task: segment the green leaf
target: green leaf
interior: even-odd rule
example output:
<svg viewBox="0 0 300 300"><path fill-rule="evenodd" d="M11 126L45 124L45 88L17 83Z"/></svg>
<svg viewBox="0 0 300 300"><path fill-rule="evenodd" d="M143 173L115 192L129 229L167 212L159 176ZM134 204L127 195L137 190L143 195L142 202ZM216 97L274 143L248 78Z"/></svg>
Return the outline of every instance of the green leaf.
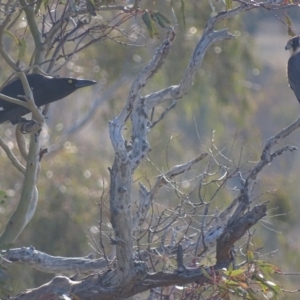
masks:
<svg viewBox="0 0 300 300"><path fill-rule="evenodd" d="M147 28L148 32L150 38L154 38L154 36L158 36L158 33L154 23L152 20L151 16L148 10L146 10L144 14L143 13L142 18Z"/></svg>
<svg viewBox="0 0 300 300"><path fill-rule="evenodd" d="M227 286L236 287L238 286L239 288L240 284L239 283L231 280L226 280L225 283Z"/></svg>
<svg viewBox="0 0 300 300"><path fill-rule="evenodd" d="M200 268L201 270L201 271L206 278L210 280L213 280L212 276L210 275L209 274L204 268Z"/></svg>
<svg viewBox="0 0 300 300"><path fill-rule="evenodd" d="M4 204L5 202L4 198L5 200L7 198L7 194L2 190L0 190L0 205Z"/></svg>
<svg viewBox="0 0 300 300"><path fill-rule="evenodd" d="M228 275L232 275L231 274L233 270L233 265L234 264L230 263L228 269Z"/></svg>
<svg viewBox="0 0 300 300"><path fill-rule="evenodd" d="M223 273L232 277L235 277L236 276L244 273L244 270L240 269L236 269L238 270L231 270L231 271L229 270L225 272Z"/></svg>
<svg viewBox="0 0 300 300"><path fill-rule="evenodd" d="M44 8L46 9L49 5L49 1L47 0L43 0Z"/></svg>
<svg viewBox="0 0 300 300"><path fill-rule="evenodd" d="M19 48L18 59L20 59L25 55L26 47L26 40L23 38L19 39L18 40L18 46Z"/></svg>
<svg viewBox="0 0 300 300"><path fill-rule="evenodd" d="M86 0L86 7L88 12L93 16L97 16L96 10L95 7L95 1L93 0Z"/></svg>
<svg viewBox="0 0 300 300"><path fill-rule="evenodd" d="M232 0L225 0L226 8L226 10L228 10L232 9Z"/></svg>
<svg viewBox="0 0 300 300"><path fill-rule="evenodd" d="M275 283L271 281L268 280L263 283L268 286L270 290L271 289L273 292L274 290L274 293L278 295L281 294L281 290L279 286Z"/></svg>
<svg viewBox="0 0 300 300"><path fill-rule="evenodd" d="M272 274L276 272L279 272L280 274L280 270L275 266L269 263L259 260L257 260L256 263L259 266L260 270L266 278L271 279L270 274Z"/></svg>
<svg viewBox="0 0 300 300"><path fill-rule="evenodd" d="M2 190L0 190L0 199L3 198L7 198L7 194Z"/></svg>
<svg viewBox="0 0 300 300"><path fill-rule="evenodd" d="M288 27L288 34L289 36L294 37L296 34L292 27L293 27L291 18L286 14L285 13L285 17L286 23Z"/></svg>
<svg viewBox="0 0 300 300"><path fill-rule="evenodd" d="M274 282L270 281L265 281L265 284L269 286L275 287L276 285Z"/></svg>
<svg viewBox="0 0 300 300"><path fill-rule="evenodd" d="M240 287L236 288L233 288L234 294L240 297L243 297L243 299L248 299L246 298L247 296L247 291Z"/></svg>
<svg viewBox="0 0 300 300"><path fill-rule="evenodd" d="M44 1L40 0L37 0L36 3L34 12L36 13L34 14L38 14L39 11L42 3Z"/></svg>
<svg viewBox="0 0 300 300"><path fill-rule="evenodd" d="M251 299L252 300L258 300L258 298L254 291L253 292L250 288L247 292L248 292L248 294Z"/></svg>
<svg viewBox="0 0 300 300"><path fill-rule="evenodd" d="M12 33L8 30L4 29L4 34L5 34L15 39L16 40L18 39L12 34L14 33Z"/></svg>
<svg viewBox="0 0 300 300"><path fill-rule="evenodd" d="M209 264L212 264L213 262L211 257L210 256L206 256L206 260L207 260Z"/></svg>
<svg viewBox="0 0 300 300"><path fill-rule="evenodd" d="M180 8L183 20L183 24L185 30L186 28L186 23L185 8L185 0L181 0L181 8Z"/></svg>
<svg viewBox="0 0 300 300"><path fill-rule="evenodd" d="M18 58L19 59L20 59L25 55L26 47L26 41L23 37L21 38L20 39L15 36L8 30L4 30L4 33L9 36L13 38L17 44L19 49Z"/></svg>
<svg viewBox="0 0 300 300"><path fill-rule="evenodd" d="M153 20L154 21L158 23L162 28L166 28L166 24L170 25L170 21L164 16L159 12L155 12L151 14L151 16Z"/></svg>
<svg viewBox="0 0 300 300"><path fill-rule="evenodd" d="M247 251L247 257L248 263L250 263L254 261L254 255L252 251Z"/></svg>

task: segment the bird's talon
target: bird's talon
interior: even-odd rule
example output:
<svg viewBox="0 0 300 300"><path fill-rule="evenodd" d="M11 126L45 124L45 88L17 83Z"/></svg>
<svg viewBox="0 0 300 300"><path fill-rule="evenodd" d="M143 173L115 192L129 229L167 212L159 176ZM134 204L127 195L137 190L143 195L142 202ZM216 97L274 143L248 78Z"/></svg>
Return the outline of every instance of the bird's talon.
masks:
<svg viewBox="0 0 300 300"><path fill-rule="evenodd" d="M30 133L31 129L38 123L34 120L28 120L24 119L19 123L23 123L22 124L20 129L23 134L25 134Z"/></svg>

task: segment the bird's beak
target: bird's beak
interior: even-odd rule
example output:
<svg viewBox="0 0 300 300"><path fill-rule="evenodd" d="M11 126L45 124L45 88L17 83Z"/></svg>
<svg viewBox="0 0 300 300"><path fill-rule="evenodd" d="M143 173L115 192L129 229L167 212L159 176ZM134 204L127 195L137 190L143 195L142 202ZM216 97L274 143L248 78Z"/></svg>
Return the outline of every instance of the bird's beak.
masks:
<svg viewBox="0 0 300 300"><path fill-rule="evenodd" d="M92 80L78 79L77 78L75 85L75 86L77 89L80 88L85 87L96 84L97 82Z"/></svg>
<svg viewBox="0 0 300 300"><path fill-rule="evenodd" d="M290 50L291 48L291 44L289 43L285 46L285 50Z"/></svg>

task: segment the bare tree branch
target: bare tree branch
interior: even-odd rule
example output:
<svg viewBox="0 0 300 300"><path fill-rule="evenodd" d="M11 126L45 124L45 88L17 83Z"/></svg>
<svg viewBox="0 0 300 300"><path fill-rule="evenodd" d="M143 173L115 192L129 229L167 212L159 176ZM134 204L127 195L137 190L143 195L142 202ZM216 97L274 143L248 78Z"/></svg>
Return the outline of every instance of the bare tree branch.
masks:
<svg viewBox="0 0 300 300"><path fill-rule="evenodd" d="M153 188L149 192L146 188L141 182L140 185L140 197L139 202L138 209L135 216L133 220L133 235L136 236L141 228L141 226L145 220L151 203L156 198L158 193L161 188L169 182L169 180L178 175L187 172L192 166L205 158L209 154L204 153L184 164L175 166L170 170L164 174L158 176Z"/></svg>
<svg viewBox="0 0 300 300"><path fill-rule="evenodd" d="M35 211L38 199L38 192L36 186L38 176L39 164L39 151L40 147L39 140L32 133L30 141L29 150L24 178L23 186L19 204L16 210L13 214L8 222L4 231L0 238L0 244L8 244L15 241L20 234L31 219Z"/></svg>
<svg viewBox="0 0 300 300"><path fill-rule="evenodd" d="M5 152L7 156L18 171L19 171L23 174L25 174L25 167L21 164L17 158L13 153L12 151L4 141L1 137L0 139L0 145L1 147Z"/></svg>
<svg viewBox="0 0 300 300"><path fill-rule="evenodd" d="M234 244L244 236L248 230L266 215L266 203L251 205L252 187L259 173L276 157L287 151L295 151L295 147L287 145L276 150L272 149L276 144L300 126L300 119L267 141L262 153L261 159L247 175L244 180L237 169L230 173L228 167L219 163L213 153L215 149L228 166L232 162L216 148L210 151L210 160L205 171L199 175L199 203L193 203L172 178L185 173L194 165L208 155L204 153L191 161L174 167L164 174L159 175L152 189L148 190L144 185L140 183L140 194L138 211L132 219L132 188L134 172L151 149L147 139L149 132L153 127L149 119L150 111L161 103L171 99L176 102L191 90L195 75L201 65L207 50L212 43L234 37L227 29L215 31L215 26L222 21L254 8L272 9L276 6L238 0L239 5L230 10L223 11L209 19L179 84L171 86L142 97L144 87L163 64L171 49L175 36L174 28L170 28L166 37L147 66L138 74L131 87L127 101L119 115L109 123L109 132L115 155L114 162L110 172L110 215L114 236L110 239L116 252L116 268L75 281L63 276L56 277L49 283L21 294L11 299L52 299L73 298L94 300L111 299L124 299L152 289L154 297L157 288L175 285L196 284L201 286L215 283L209 278L223 273L219 270L228 267L234 258L231 251ZM49 73L57 59L63 58L66 63L72 55L112 32L120 32L116 25L96 24L85 30L82 20L78 17L82 12L74 1L69 1L63 8L62 18L52 15L50 6L48 16L51 21L48 37L44 38L36 23L29 23L39 53L34 53L35 63L41 64L44 53L50 53L50 48L55 49L48 66ZM101 259L53 257L29 247L2 252L2 258L8 262L16 262L29 265L44 272L59 272L63 274L74 272L87 274L107 267L107 260ZM10 220L4 233L0 239L0 243L7 243L15 240L34 213L38 196L36 185L39 163L39 140L32 135L25 174L25 180L19 207ZM230 176L241 179L241 187L238 194L227 207L218 208L217 212L211 213L211 204L222 188L227 188L227 181ZM156 209L153 202L161 188L170 184L178 200L176 207L167 207ZM200 260L206 251L216 251L216 264L207 268L184 266L185 254ZM154 217L144 235L148 245L142 249L134 246L134 236L142 232L141 226L146 220L150 207ZM108 10L118 9L129 15L120 18L118 25L141 12L137 7L138 0L132 8L107 6ZM212 196L202 196L202 187L213 183L217 186ZM125 139L122 130L129 119L132 124L130 142ZM21 1L27 17L34 17L33 6ZM12 67L17 68L13 61L0 45L0 51ZM72 51L67 55L66 47L67 41L76 44ZM5 24L0 27L0 39L9 21L4 19ZM169 258L177 253L177 269ZM31 107L39 122L43 121L35 107ZM23 73L21 78L26 90L29 86ZM93 13L106 8L95 5ZM91 30L96 30L104 35L93 36ZM32 96L28 89L25 96L32 100ZM77 126L82 126L89 118L85 118ZM209 173L213 164L217 170ZM21 171L21 166L15 161L16 167ZM193 256L200 252L200 258ZM149 272L148 268L152 268L153 273ZM151 248L153 244L160 246Z"/></svg>
<svg viewBox="0 0 300 300"><path fill-rule="evenodd" d="M48 273L58 273L66 275L70 275L76 273L81 274L81 275L94 273L107 267L107 265L103 258L99 259L93 259L81 257L80 258L72 257L74 258L62 257L55 257L42 252L36 250L32 247L27 247L11 249L7 251L3 251L1 255L7 261L14 263L18 263L27 265L37 270Z"/></svg>

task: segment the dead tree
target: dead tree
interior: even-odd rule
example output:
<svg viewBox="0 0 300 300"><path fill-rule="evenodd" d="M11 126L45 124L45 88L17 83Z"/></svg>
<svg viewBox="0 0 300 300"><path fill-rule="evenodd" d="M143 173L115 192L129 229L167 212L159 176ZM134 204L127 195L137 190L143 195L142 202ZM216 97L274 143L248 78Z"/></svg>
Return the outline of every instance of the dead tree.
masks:
<svg viewBox="0 0 300 300"><path fill-rule="evenodd" d="M27 291L10 299L111 299L125 299L149 290L148 299L161 299L165 296L195 297L207 292L204 299L223 299L231 289L209 289L223 281L235 269L247 264L248 269L243 271L248 279L259 269L250 254L243 265L235 266L234 244L246 235L250 238L249 229L267 214L267 203L256 203L253 198L253 186L265 166L286 151L295 151L295 147L288 145L274 150L274 146L300 126L300 119L268 140L262 151L260 161L243 176L240 169L212 143L212 148L187 162L174 166L157 177L153 186L149 187L139 183L139 198L135 209L132 193L133 175L150 150L148 136L158 122L167 122L167 113L180 101L186 101L196 73L201 65L207 50L213 43L235 38L227 29L215 30L216 25L222 21L252 9L274 9L293 6L293 4L269 4L250 1L229 1L232 6L212 16L207 23L179 83L147 95L143 94L144 88L167 58L176 35L174 28L169 26L166 37L157 49L152 59L133 81L125 104L118 116L109 122L109 130L115 156L110 171L110 185L109 192L110 218L113 235L110 239L114 250L108 254L100 243L99 248L100 258L81 257L75 258L54 257L36 250L32 247L6 250L2 252L2 264L20 263L44 272L65 274L56 277L50 282L38 288ZM87 13L94 15L97 10L114 9L120 11L120 22L139 13L139 7L101 6L91 2L78 7L70 0L62 12L62 17L49 11L47 17L51 25L49 30L46 25L39 29L36 22L31 22L35 6L21 0L14 2L9 0L0 30L0 39L18 9L26 14L35 45L35 51L29 68L39 71L45 64L47 73L54 69L56 60L64 59L66 63L72 55L100 39L109 38L109 31L118 27L95 23L87 18ZM6 244L15 240L33 216L38 198L36 186L39 166L39 138L35 134L36 130L31 133L29 152L19 146L28 164L23 167L1 139L1 145L14 166L24 175L24 185L20 202L23 206L15 212L0 239L0 243ZM176 178L187 175L195 166L199 172L193 179L199 189L199 202L192 203L186 194L180 196L176 206L155 212L152 204L159 200L160 191L167 186L171 186L180 193L180 189L176 186ZM238 178L240 187L235 190L230 204L212 213L215 198L221 194L230 178ZM7 54L2 43L0 51L7 63L17 72L25 71ZM162 103L170 104L156 120L150 118L154 109ZM216 184L215 193L208 199L202 196L202 189L209 184ZM209 266L201 265L203 259L209 253L216 258ZM69 55L63 50L67 42L76 42ZM125 139L123 129L130 122L130 139ZM43 126L43 115L37 113L39 126ZM252 291L250 285L243 288L249 295ZM99 36L91 38L90 33L97 31ZM175 286L189 286L188 290L183 290ZM143 238L148 242L148 246L142 246ZM214 151L221 155L221 159L217 160ZM217 170L214 174L210 172L213 168ZM22 142L22 136L18 133L18 137ZM69 278L70 273L77 276ZM195 287L204 287L201 291Z"/></svg>

